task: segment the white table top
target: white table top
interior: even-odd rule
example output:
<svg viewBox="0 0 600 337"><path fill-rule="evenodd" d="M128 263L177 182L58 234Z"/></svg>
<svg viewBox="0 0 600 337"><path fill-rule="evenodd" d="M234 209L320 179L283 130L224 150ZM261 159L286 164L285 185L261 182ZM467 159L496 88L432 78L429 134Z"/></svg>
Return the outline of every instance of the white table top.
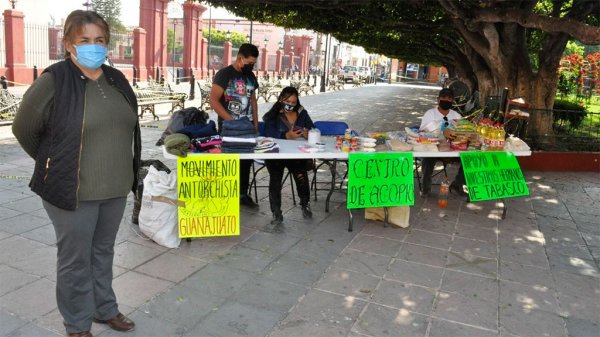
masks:
<svg viewBox="0 0 600 337"><path fill-rule="evenodd" d="M299 150L299 146L307 143L306 140L295 140L275 139L279 146L279 153L240 153L240 159L341 159L339 160L348 159L349 152L345 152L335 149L335 138L331 137L321 137L321 143L325 144L325 152L303 152ZM429 151L425 152L413 151L413 157L459 157L461 151L447 151L443 152L435 151ZM510 151L516 156L531 156L531 150L525 151ZM168 159L176 159L177 156L167 153L163 144L162 148L164 157ZM189 153L188 156L201 156L207 154L199 153Z"/></svg>

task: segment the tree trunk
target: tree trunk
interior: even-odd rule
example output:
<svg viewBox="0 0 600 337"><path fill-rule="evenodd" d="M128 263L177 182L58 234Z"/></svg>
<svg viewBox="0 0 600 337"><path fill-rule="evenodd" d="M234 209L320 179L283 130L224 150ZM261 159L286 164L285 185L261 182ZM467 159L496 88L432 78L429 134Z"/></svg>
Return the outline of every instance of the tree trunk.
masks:
<svg viewBox="0 0 600 337"><path fill-rule="evenodd" d="M568 34L554 34L549 36L538 54L539 68L536 73L532 67L528 53L526 31L523 27L510 23L490 25L485 24L475 27L465 25L463 21L455 20L455 25L465 41L464 55L476 77L480 96L481 105L485 105L485 99L489 96L497 96L504 87L508 89L508 98L523 98L533 110L530 115L528 130L528 135L544 143L553 143L554 139L552 129L553 120L552 115L552 110L557 83L556 72L560 57L568 39ZM455 57L457 64L461 64L460 57ZM499 111L503 112L506 107L502 106Z"/></svg>

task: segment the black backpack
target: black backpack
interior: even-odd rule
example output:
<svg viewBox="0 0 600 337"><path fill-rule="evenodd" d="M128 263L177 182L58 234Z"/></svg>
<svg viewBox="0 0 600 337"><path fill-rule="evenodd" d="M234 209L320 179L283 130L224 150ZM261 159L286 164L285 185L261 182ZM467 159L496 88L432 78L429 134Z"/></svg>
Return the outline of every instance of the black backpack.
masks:
<svg viewBox="0 0 600 337"><path fill-rule="evenodd" d="M184 128L193 125L205 125L209 119L208 113L195 107L189 107L174 112L169 120L168 124L165 130L157 142L155 146L160 146L164 144L164 139L169 135L175 133Z"/></svg>

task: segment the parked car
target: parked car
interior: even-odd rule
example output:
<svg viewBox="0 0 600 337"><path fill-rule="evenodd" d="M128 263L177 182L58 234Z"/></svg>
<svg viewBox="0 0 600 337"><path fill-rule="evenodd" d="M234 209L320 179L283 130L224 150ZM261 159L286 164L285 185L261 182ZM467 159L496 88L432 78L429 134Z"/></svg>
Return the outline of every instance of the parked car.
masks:
<svg viewBox="0 0 600 337"><path fill-rule="evenodd" d="M358 68L360 77L361 79L368 83L370 83L371 79L371 70L369 67L363 66L359 66Z"/></svg>
<svg viewBox="0 0 600 337"><path fill-rule="evenodd" d="M344 66L339 76L343 81L351 80L353 82L354 78L360 76L358 69L356 66L352 66L348 65Z"/></svg>
<svg viewBox="0 0 600 337"><path fill-rule="evenodd" d="M363 66L359 66L358 69L359 69L359 73L363 78L367 78L371 76L371 69L369 67Z"/></svg>

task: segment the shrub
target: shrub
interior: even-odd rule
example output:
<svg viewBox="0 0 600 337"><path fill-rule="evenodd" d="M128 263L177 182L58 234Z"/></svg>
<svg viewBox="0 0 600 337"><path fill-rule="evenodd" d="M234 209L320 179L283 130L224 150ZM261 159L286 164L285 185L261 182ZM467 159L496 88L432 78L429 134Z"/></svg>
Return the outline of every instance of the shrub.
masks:
<svg viewBox="0 0 600 337"><path fill-rule="evenodd" d="M565 122L569 122L572 128L578 128L587 114L586 108L580 103L561 99L557 99L554 101L553 112L554 124L557 125L557 124L561 125Z"/></svg>

